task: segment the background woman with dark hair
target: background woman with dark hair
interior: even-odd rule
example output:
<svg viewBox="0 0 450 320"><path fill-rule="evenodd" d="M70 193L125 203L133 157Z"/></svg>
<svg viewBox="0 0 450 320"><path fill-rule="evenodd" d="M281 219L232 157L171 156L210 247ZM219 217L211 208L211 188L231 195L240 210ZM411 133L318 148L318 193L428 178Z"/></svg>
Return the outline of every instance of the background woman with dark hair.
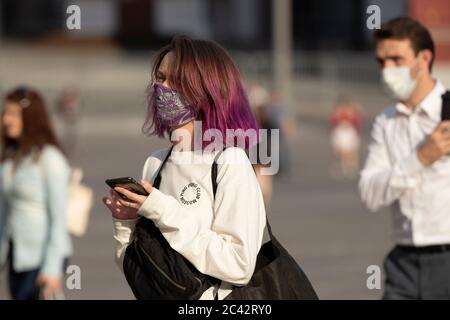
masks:
<svg viewBox="0 0 450 320"><path fill-rule="evenodd" d="M62 289L63 268L65 259L70 255L72 250L70 237L66 228L65 215L70 172L70 168L53 132L43 99L37 92L27 88L19 88L6 95L1 116L1 137L2 141L0 173L0 268L9 263L9 289L13 299L37 299L40 291L46 298L56 294Z"/></svg>

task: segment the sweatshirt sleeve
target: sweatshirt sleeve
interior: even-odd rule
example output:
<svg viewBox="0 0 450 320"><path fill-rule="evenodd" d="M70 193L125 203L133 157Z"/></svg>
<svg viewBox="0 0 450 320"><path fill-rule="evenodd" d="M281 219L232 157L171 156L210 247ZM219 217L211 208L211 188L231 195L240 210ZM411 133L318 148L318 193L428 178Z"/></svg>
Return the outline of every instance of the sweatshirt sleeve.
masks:
<svg viewBox="0 0 450 320"><path fill-rule="evenodd" d="M261 246L263 234L266 222L266 215L261 191L254 172L245 152L241 149L235 148L228 148L219 158L216 199L213 206L215 215L210 228L202 228L195 219L190 219L183 206L173 197L154 189L138 211L139 214L154 221L173 248L185 257L201 272L235 285L244 285L248 283L253 274L256 262L256 258Z"/></svg>
<svg viewBox="0 0 450 320"><path fill-rule="evenodd" d="M123 261L126 249L131 241L133 232L137 222L138 222L139 218L135 219L125 220L117 219L113 217L113 229L114 233L113 237L115 245L115 261L121 271L123 272ZM142 173L142 178L152 183L155 178L158 169L161 162L160 158L162 154L167 153L166 151L160 150L148 157L144 165Z"/></svg>
<svg viewBox="0 0 450 320"><path fill-rule="evenodd" d="M123 261L125 253L127 247L130 242L132 235L132 233L139 218L136 219L124 220L113 218L114 236L113 236L115 243L115 259L116 263L121 271L123 272Z"/></svg>
<svg viewBox="0 0 450 320"><path fill-rule="evenodd" d="M415 188L418 184L420 179L418 174L422 171L424 167L419 161L416 150L400 161L393 162L390 158L386 147L387 143L384 133L384 127L385 117L382 115L376 119L372 130L368 156L360 177L359 188L361 198L370 211L376 211L382 207L387 206L399 199L405 190Z"/></svg>

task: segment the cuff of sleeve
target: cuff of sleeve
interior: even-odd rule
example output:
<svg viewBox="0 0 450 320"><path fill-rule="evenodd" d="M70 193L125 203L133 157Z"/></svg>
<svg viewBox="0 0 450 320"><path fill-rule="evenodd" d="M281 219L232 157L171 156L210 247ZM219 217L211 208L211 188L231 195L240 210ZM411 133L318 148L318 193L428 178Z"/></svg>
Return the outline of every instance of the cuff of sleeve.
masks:
<svg viewBox="0 0 450 320"><path fill-rule="evenodd" d="M154 187L152 191L147 198L143 203L137 212L140 215L148 219L150 219L156 224L160 220L162 213L163 206L164 200L164 194Z"/></svg>
<svg viewBox="0 0 450 320"><path fill-rule="evenodd" d="M118 239L129 239L130 236L134 229L136 224L139 220L140 218L124 220L115 218L113 216L113 221L115 236Z"/></svg>
<svg viewBox="0 0 450 320"><path fill-rule="evenodd" d="M400 184L404 185L405 183L409 187L414 187L418 178L414 176L425 168L418 158L417 152L415 150L411 155L402 161L398 163L397 167L399 176L403 180Z"/></svg>
<svg viewBox="0 0 450 320"><path fill-rule="evenodd" d="M52 259L54 260L47 262L49 263L45 263L40 271L40 273L44 274L44 275L58 278L62 277L63 271L63 259Z"/></svg>

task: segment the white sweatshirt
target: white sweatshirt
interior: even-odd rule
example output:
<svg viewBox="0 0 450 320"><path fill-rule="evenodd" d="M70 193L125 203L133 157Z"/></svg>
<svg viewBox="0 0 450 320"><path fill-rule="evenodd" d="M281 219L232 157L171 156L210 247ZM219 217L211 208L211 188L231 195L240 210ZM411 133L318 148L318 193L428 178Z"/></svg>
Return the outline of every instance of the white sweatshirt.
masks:
<svg viewBox="0 0 450 320"><path fill-rule="evenodd" d="M159 190L154 188L137 213L144 218L153 220L171 246L193 264L200 272L222 280L222 284L218 290L218 299L224 299L231 291L232 285L241 286L248 283L254 271L257 255L262 244L266 221L266 214L262 194L256 177L246 153L241 148L227 148L218 158L217 185L216 198L214 202L211 178L211 167L215 154L203 154L197 152L173 151L161 173L161 184ZM137 220L122 220L114 219L116 250L116 261L121 269L126 248L129 243ZM159 167L170 149L165 149L156 152L149 157L145 163L143 171L143 179L153 183ZM200 299L213 299L216 288L212 287L204 293Z"/></svg>

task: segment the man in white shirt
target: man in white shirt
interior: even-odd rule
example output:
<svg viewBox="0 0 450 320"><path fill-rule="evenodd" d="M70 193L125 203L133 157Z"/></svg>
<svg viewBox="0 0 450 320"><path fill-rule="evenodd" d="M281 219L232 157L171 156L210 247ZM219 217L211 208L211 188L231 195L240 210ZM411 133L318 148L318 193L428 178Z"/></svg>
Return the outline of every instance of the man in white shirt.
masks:
<svg viewBox="0 0 450 320"><path fill-rule="evenodd" d="M396 245L386 258L384 264L386 280L383 299L450 299L450 156L450 121L441 121L442 97L446 90L442 83L432 78L431 72L435 55L434 43L428 30L415 20L408 18L398 18L388 22L375 32L376 57L380 65L383 83L398 102L387 109L376 118L372 131L368 157L361 173L359 187L362 200L372 212L389 205L393 214L394 233Z"/></svg>

